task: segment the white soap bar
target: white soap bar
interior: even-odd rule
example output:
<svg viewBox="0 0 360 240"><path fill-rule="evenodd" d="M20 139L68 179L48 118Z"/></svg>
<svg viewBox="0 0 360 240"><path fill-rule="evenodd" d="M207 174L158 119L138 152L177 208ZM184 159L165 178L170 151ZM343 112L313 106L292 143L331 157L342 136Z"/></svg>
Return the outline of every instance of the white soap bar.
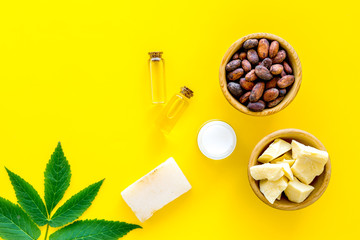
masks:
<svg viewBox="0 0 360 240"><path fill-rule="evenodd" d="M173 158L170 158L146 175L125 189L121 194L123 198L141 222L143 222L150 218L153 214L155 212L191 189L191 185L190 184Z"/></svg>

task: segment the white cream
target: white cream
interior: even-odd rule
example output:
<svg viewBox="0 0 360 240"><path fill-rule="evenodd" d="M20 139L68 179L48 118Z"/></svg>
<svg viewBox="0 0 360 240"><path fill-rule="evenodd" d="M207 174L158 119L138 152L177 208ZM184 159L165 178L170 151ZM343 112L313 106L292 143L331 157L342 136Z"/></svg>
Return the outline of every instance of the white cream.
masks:
<svg viewBox="0 0 360 240"><path fill-rule="evenodd" d="M199 132L198 137L198 145L201 152L207 157L214 160L219 160L223 159L227 157L232 153L235 148L236 144L236 135L232 127L228 124L222 121L212 121L207 123L203 126Z"/></svg>

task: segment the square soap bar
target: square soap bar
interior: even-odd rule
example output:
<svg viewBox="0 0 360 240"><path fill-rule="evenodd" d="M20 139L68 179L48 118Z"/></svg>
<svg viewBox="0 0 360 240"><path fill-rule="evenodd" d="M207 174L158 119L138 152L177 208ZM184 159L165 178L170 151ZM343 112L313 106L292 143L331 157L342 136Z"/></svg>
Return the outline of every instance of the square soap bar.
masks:
<svg viewBox="0 0 360 240"><path fill-rule="evenodd" d="M169 158L169 159L131 185L121 193L122 197L132 210L140 221L143 222L150 218L153 214L155 212L174 200L191 189L191 185L190 184L173 158Z"/></svg>

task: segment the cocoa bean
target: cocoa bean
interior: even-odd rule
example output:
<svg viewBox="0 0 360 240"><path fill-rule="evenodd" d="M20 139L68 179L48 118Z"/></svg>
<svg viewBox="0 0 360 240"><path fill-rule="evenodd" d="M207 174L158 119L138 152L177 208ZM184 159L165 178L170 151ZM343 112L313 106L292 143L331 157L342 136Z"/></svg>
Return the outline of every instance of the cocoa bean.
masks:
<svg viewBox="0 0 360 240"><path fill-rule="evenodd" d="M266 84L265 89L275 88L277 85L277 81L281 78L277 77L275 77L269 81L266 82Z"/></svg>
<svg viewBox="0 0 360 240"><path fill-rule="evenodd" d="M258 40L256 39L249 39L245 41L243 45L243 48L247 50L253 48L255 48L258 44Z"/></svg>
<svg viewBox="0 0 360 240"><path fill-rule="evenodd" d="M269 102L275 100L279 95L279 90L276 88L271 88L267 90L264 93L263 97L264 101Z"/></svg>
<svg viewBox="0 0 360 240"><path fill-rule="evenodd" d="M283 63L284 69L287 74L292 74L293 72L293 71L290 65L285 61Z"/></svg>
<svg viewBox="0 0 360 240"><path fill-rule="evenodd" d="M267 69L271 69L270 68L272 64L272 60L269 58L265 58L261 63L261 65L265 66Z"/></svg>
<svg viewBox="0 0 360 240"><path fill-rule="evenodd" d="M267 103L267 107L270 108L274 107L280 103L284 98L285 97L280 97L276 98L276 99L272 101Z"/></svg>
<svg viewBox="0 0 360 240"><path fill-rule="evenodd" d="M227 86L230 93L236 98L240 97L241 96L243 92L240 86L240 84L233 82L229 82Z"/></svg>
<svg viewBox="0 0 360 240"><path fill-rule="evenodd" d="M295 79L296 78L292 75L287 75L283 77L279 80L278 79L277 86L280 88L286 88L294 83Z"/></svg>
<svg viewBox="0 0 360 240"><path fill-rule="evenodd" d="M247 53L245 52L241 52L239 55L239 59L242 60L246 59L247 55Z"/></svg>
<svg viewBox="0 0 360 240"><path fill-rule="evenodd" d="M255 69L252 70L245 75L246 82L247 81L253 81L257 80L257 77L255 73Z"/></svg>
<svg viewBox="0 0 360 240"><path fill-rule="evenodd" d="M243 89L248 91L252 90L255 85L255 83L250 81L246 81L246 79L245 78L241 78L240 81L240 85Z"/></svg>
<svg viewBox="0 0 360 240"><path fill-rule="evenodd" d="M239 54L237 51L232 57L233 60L239 59Z"/></svg>
<svg viewBox="0 0 360 240"><path fill-rule="evenodd" d="M253 49L251 49L247 51L247 58L249 62L253 65L257 65L259 62L259 58L257 52Z"/></svg>
<svg viewBox="0 0 360 240"><path fill-rule="evenodd" d="M286 56L286 52L285 50L282 50L278 51L277 55L271 60L273 60L273 64L276 64L281 63L285 60Z"/></svg>
<svg viewBox="0 0 360 240"><path fill-rule="evenodd" d="M228 74L227 76L230 81L234 81L238 79L244 74L244 70L242 68L238 68Z"/></svg>
<svg viewBox="0 0 360 240"><path fill-rule="evenodd" d="M279 97L282 97L286 95L287 90L285 89L280 89L279 92Z"/></svg>
<svg viewBox="0 0 360 240"><path fill-rule="evenodd" d="M277 54L279 50L279 42L275 40L271 42L269 49L269 56L270 58L274 58Z"/></svg>
<svg viewBox="0 0 360 240"><path fill-rule="evenodd" d="M263 65L259 65L255 67L255 74L260 78L264 80L271 80L273 77L269 70L264 66Z"/></svg>
<svg viewBox="0 0 360 240"><path fill-rule="evenodd" d="M225 70L229 72L234 70L240 67L241 65L241 60L237 59L238 60L233 60L228 63L225 68Z"/></svg>
<svg viewBox="0 0 360 240"><path fill-rule="evenodd" d="M245 104L248 100L251 92L249 92L251 91L247 92L240 97L239 100L240 103Z"/></svg>
<svg viewBox="0 0 360 240"><path fill-rule="evenodd" d="M257 82L251 91L251 93L249 97L250 102L256 102L262 97L265 87L265 83L263 82L258 82L258 84Z"/></svg>
<svg viewBox="0 0 360 240"><path fill-rule="evenodd" d="M260 112L264 110L265 106L265 105L264 101L260 100L257 102L250 102L247 106L247 108L251 111L256 112Z"/></svg>
<svg viewBox="0 0 360 240"><path fill-rule="evenodd" d="M245 72L249 72L251 69L251 63L246 59L244 59L241 63L242 67Z"/></svg>
<svg viewBox="0 0 360 240"><path fill-rule="evenodd" d="M272 65L270 69L270 73L274 75L278 75L282 73L280 72L282 72L284 68L283 69L283 65L279 64L275 64L273 65Z"/></svg>
<svg viewBox="0 0 360 240"><path fill-rule="evenodd" d="M267 39L261 39L258 44L258 50L257 48L258 55L260 59L264 59L268 57L269 51L269 43Z"/></svg>

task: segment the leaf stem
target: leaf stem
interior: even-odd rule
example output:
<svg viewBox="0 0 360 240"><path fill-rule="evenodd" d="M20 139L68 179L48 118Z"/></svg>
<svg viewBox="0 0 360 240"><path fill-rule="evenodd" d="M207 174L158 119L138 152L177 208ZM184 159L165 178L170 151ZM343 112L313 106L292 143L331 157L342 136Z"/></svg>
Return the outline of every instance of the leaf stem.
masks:
<svg viewBox="0 0 360 240"><path fill-rule="evenodd" d="M45 239L43 240L47 240L48 232L49 228L49 224L47 224L46 232L45 235Z"/></svg>

